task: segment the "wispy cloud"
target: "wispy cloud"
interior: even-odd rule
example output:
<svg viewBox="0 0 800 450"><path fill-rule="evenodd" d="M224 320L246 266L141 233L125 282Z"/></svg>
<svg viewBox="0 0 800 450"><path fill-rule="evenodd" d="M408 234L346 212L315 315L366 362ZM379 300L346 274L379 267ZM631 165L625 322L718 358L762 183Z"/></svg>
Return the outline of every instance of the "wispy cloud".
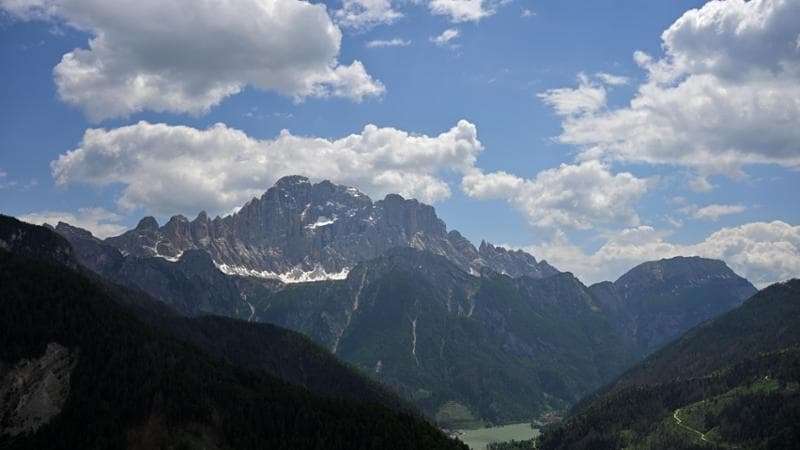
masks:
<svg viewBox="0 0 800 450"><path fill-rule="evenodd" d="M698 220L704 220L717 221L721 216L736 214L744 212L747 208L745 206L737 204L733 205L723 204L710 204L703 207L699 207L695 205L690 205L681 209L682 212Z"/></svg>
<svg viewBox="0 0 800 450"><path fill-rule="evenodd" d="M608 85L616 86L628 84L629 80L628 77L611 74L604 72L599 72L595 75L599 79L604 83Z"/></svg>
<svg viewBox="0 0 800 450"><path fill-rule="evenodd" d="M399 38L392 38L394 39L382 40L372 40L365 43L365 47L370 48L375 48L398 47L406 47L412 44L411 40L406 40Z"/></svg>
<svg viewBox="0 0 800 450"><path fill-rule="evenodd" d="M456 39L461 35L459 30L455 28L451 28L443 31L440 35L430 38L430 41L438 46L443 47L448 47L453 48L458 46L452 42Z"/></svg>

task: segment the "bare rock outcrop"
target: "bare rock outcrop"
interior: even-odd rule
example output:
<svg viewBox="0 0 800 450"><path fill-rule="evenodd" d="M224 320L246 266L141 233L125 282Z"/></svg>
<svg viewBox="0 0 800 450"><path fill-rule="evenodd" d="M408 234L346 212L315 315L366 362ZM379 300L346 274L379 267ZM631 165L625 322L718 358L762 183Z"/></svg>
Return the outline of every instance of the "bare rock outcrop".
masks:
<svg viewBox="0 0 800 450"><path fill-rule="evenodd" d="M43 356L33 359L24 359L11 366L0 363L0 435L4 434L14 436L24 433L35 431L60 413L69 394L71 375L77 360L76 355L65 347L57 343L49 343Z"/></svg>

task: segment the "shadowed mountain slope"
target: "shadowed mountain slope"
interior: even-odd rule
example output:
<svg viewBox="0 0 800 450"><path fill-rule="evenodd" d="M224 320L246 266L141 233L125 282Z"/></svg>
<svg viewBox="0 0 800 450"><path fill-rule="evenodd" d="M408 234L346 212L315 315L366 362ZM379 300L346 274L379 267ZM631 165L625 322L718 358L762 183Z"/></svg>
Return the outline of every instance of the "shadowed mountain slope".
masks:
<svg viewBox="0 0 800 450"><path fill-rule="evenodd" d="M103 283L90 274L69 268L51 256L69 254L67 241L44 228L27 225L8 218L1 218L0 283L3 293L0 303L0 390L7 388L8 377L29 374L21 395L4 396L0 405L0 447L14 448L320 448L462 448L415 415L385 407L377 396L392 397L336 363L334 358L296 334L265 325L239 323L243 331L230 319L182 319L138 293ZM365 389L363 393L377 401L347 399L340 389ZM213 349L241 344L240 351L220 357ZM51 414L45 421L37 419L40 403L42 398ZM65 395L61 402L50 388L41 391L42 381ZM185 326L161 326L158 321L183 321ZM322 378L330 375L328 393L322 392ZM276 377L302 381L292 385ZM214 343L196 345L204 339L214 339Z"/></svg>

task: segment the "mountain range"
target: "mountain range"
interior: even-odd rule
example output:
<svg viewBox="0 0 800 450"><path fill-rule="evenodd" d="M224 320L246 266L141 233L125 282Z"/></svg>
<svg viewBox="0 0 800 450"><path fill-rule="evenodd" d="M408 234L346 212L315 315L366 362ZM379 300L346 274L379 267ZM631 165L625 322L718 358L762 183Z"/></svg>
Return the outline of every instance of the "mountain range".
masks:
<svg viewBox="0 0 800 450"><path fill-rule="evenodd" d="M281 179L259 199L253 199L229 217L210 219L202 212L192 222L175 215L163 226L146 216L134 230L101 241L84 230L60 223L54 229L72 243L77 261L108 280L146 293L190 317L212 314L256 322L265 322L301 332L365 374L396 391L441 425L449 428L524 420L564 409L617 376L630 365L693 326L741 304L757 290L722 262L698 258L676 258L642 264L616 280L587 287L577 279L522 251L505 249L483 242L477 248L438 218L433 207L392 194L376 203L353 188L293 176Z"/></svg>
<svg viewBox="0 0 800 450"><path fill-rule="evenodd" d="M122 448L139 449L152 448L205 449L254 448L296 449L331 448L464 449L427 422L396 395L366 379L299 334L265 324L253 324L217 317L186 318L144 293L107 282L80 266L69 243L51 230L0 216L0 405L0 448L27 449Z"/></svg>
<svg viewBox="0 0 800 450"><path fill-rule="evenodd" d="M259 198L254 198L232 215L210 219L204 211L191 221L180 215L174 216L161 227L153 217L144 217L136 228L106 241L127 255L161 257L168 260L176 260L188 249L202 249L208 253L224 273L277 279L287 282L310 281L343 277L359 262L377 257L387 250L396 247L410 247L445 256L463 270L477 273L485 267L498 272L541 277L558 272L549 265L521 252L510 252L484 244L477 249L457 231L448 232L445 223L437 217L433 207L393 194L375 202L355 188L336 185L328 181L312 184L306 177L291 176L282 178Z"/></svg>

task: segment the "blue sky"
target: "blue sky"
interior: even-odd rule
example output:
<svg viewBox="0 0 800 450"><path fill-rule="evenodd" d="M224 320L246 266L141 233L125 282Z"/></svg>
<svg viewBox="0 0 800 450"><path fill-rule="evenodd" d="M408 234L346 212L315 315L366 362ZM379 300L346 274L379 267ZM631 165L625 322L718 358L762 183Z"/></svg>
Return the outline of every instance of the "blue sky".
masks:
<svg viewBox="0 0 800 450"><path fill-rule="evenodd" d="M89 0L0 0L0 211L36 222L66 219L106 236L133 224L143 215L196 214L200 208L223 214L288 170L353 185L376 197L392 190L433 202L443 220L477 243L482 239L526 249L589 282L613 277L642 260L688 253L725 259L733 268L761 285L800 274L800 210L794 197L800 190L800 141L788 125L798 118L800 50L800 19L794 1L706 2L564 1L559 2L455 0L410 1L354 0L326 2L326 10L292 0L261 1L279 8L258 28L248 28L260 2L248 0L189 20L185 1L141 3L165 24L162 29L147 29L133 3ZM200 145L194 131L202 135L219 122L220 151L198 148L160 163L177 166L159 178L147 170L180 145ZM335 163L328 177L325 165L280 160L316 146L311 138L322 138ZM376 125L378 138L359 141L357 162L347 160L348 143L335 141L361 132L368 123ZM143 94L124 86L130 72L167 80ZM207 95L221 78L238 91L207 101ZM252 172L227 164L237 158L263 162L264 170ZM193 186L194 177L225 174L206 191ZM61 58L84 51L79 70L70 70ZM129 132L85 138L85 131L94 128ZM79 158L55 164L59 157L76 148L84 149ZM441 46L433 41L447 29L457 36ZM394 40L402 46L370 46L369 42ZM241 32L203 32L218 25L225 31L240 25ZM356 23L345 20L342 10L357 12ZM109 148L125 148L129 154L108 156ZM102 72L102 81L87 74L86 68ZM172 92L186 88L179 100L169 99ZM392 155L404 155L402 165L394 164ZM195 136L174 142L180 132ZM159 131L140 125L165 124ZM285 128L292 139L278 139ZM424 143L408 137L428 135ZM183 39L191 49L181 52ZM390 142L383 151L374 146Z"/></svg>

